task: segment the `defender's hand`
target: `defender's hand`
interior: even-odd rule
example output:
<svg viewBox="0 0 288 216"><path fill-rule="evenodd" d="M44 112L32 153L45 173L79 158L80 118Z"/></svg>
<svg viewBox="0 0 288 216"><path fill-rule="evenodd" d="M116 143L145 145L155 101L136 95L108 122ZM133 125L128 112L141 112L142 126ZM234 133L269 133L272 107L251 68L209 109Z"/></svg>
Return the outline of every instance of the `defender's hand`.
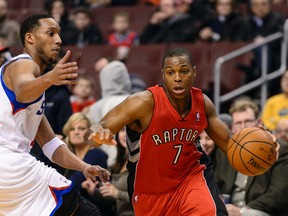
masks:
<svg viewBox="0 0 288 216"><path fill-rule="evenodd" d="M75 62L68 62L69 59L71 55L71 51L68 50L63 58L59 60L59 61L52 70L45 74L51 83L55 85L61 85L66 84L64 85L76 84L76 80L78 76L77 72L78 68L77 63Z"/></svg>
<svg viewBox="0 0 288 216"><path fill-rule="evenodd" d="M106 182L110 180L110 177L111 175L109 171L105 169L100 166L96 165L89 165L84 169L83 173L87 179L88 178L89 178L95 181L96 181L96 176L99 176L100 180L104 182Z"/></svg>

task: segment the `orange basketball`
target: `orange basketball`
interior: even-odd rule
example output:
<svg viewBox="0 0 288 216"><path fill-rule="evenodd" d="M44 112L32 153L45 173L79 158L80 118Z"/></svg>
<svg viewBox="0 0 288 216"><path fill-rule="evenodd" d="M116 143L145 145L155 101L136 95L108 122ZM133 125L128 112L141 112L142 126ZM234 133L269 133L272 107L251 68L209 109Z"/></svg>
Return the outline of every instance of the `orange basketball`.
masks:
<svg viewBox="0 0 288 216"><path fill-rule="evenodd" d="M234 134L230 140L228 145L227 154L228 159L231 165L239 172L245 175L250 176L255 176L260 175L264 173L272 166L276 159L276 145L273 141L270 135L263 129L255 127L250 127L242 130Z"/></svg>

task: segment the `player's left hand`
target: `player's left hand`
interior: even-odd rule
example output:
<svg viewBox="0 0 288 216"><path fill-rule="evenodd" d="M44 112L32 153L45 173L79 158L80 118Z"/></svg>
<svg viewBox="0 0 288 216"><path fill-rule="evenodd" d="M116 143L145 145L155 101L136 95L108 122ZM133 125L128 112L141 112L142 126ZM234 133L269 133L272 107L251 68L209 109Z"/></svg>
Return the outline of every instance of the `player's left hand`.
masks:
<svg viewBox="0 0 288 216"><path fill-rule="evenodd" d="M89 178L95 181L96 181L96 176L99 176L100 180L104 182L106 182L110 180L110 177L111 175L109 171L105 169L100 166L96 165L89 165L84 169L83 173L87 179L88 178Z"/></svg>

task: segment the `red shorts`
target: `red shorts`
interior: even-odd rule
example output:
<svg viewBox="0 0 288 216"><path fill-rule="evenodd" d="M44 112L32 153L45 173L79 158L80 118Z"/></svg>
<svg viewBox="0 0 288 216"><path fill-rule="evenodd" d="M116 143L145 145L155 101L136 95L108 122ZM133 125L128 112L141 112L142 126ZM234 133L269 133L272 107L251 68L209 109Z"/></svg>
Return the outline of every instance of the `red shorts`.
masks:
<svg viewBox="0 0 288 216"><path fill-rule="evenodd" d="M216 206L214 200L206 183L204 176L204 171L200 171L192 174L185 179L178 188L173 191L165 193L149 194L142 193L133 195L133 200L132 200L135 213L136 216L189 216L215 216L217 211Z"/></svg>

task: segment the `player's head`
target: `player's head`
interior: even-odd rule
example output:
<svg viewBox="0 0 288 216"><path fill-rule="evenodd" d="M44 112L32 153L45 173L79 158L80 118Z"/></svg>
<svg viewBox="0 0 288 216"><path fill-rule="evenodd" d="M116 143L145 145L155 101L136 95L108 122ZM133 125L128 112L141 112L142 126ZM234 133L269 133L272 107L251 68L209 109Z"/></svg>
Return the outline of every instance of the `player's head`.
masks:
<svg viewBox="0 0 288 216"><path fill-rule="evenodd" d="M177 98L185 98L189 95L190 98L190 90L193 85L194 79L196 75L196 70L192 58L191 53L187 50L183 48L170 48L164 56L162 64L162 68L164 84L164 87L169 96Z"/></svg>
<svg viewBox="0 0 288 216"><path fill-rule="evenodd" d="M257 127L259 122L258 119L259 113L259 109L256 103L251 100L250 98L240 98L235 100L232 104L229 111L231 116L232 116L232 133L235 133L247 127Z"/></svg>
<svg viewBox="0 0 288 216"><path fill-rule="evenodd" d="M29 52L37 53L42 61L46 63L55 63L57 59L62 41L59 35L60 33L60 28L58 24L50 15L44 14L37 14L31 16L24 20L23 24L21 25L20 32L20 36L22 43L24 47L29 54Z"/></svg>

